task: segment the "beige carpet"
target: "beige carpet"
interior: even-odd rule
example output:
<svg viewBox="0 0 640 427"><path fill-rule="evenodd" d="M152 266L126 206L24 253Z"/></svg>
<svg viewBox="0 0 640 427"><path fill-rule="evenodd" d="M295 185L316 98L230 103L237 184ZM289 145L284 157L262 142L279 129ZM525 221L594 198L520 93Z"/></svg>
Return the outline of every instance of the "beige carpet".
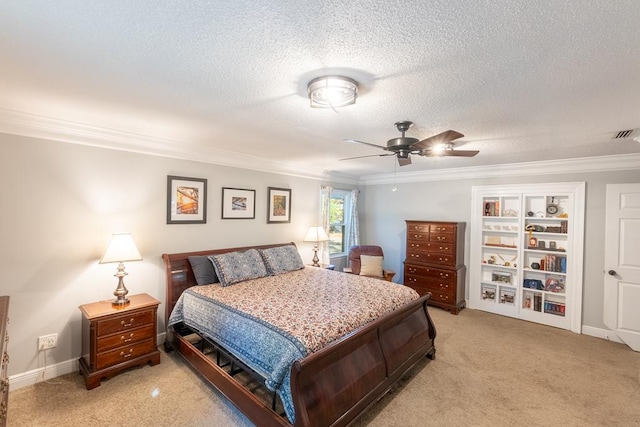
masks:
<svg viewBox="0 0 640 427"><path fill-rule="evenodd" d="M457 317L434 307L431 312L438 330L436 361L423 360L395 387L355 423L356 427L423 426L553 426L640 426L640 355L623 345L562 330L473 310L465 309ZM102 383L100 387L87 392L80 375L72 374L10 392L8 426L249 426L253 425L223 397L187 367L175 353L168 355L163 352L161 365L131 370Z"/></svg>

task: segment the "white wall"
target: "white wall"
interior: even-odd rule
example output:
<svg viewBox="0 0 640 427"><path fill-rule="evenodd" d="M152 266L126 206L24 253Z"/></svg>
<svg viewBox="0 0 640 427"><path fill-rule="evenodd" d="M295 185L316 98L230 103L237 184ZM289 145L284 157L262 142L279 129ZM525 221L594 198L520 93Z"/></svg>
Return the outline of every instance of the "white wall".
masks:
<svg viewBox="0 0 640 427"><path fill-rule="evenodd" d="M128 275L124 281L131 294L146 292L165 303L165 279L161 254L237 246L294 241L298 246L304 262L312 262L312 244L301 242L309 226L318 224L320 182L314 180L84 146L0 134L0 173L2 188L2 202L0 212L1 270L0 295L10 295L10 376L40 369L45 365L44 354L37 351L37 336L58 332L58 347L47 352L46 366L77 359L81 351L81 315L78 307L85 303L110 299L117 284L115 264L97 264L113 232L130 231L145 260L126 264ZM207 225L166 225L166 185L167 175L208 178ZM256 218L252 220L221 220L221 191L222 187L256 189ZM292 220L290 224L266 224L268 186L292 188ZM159 332L164 331L164 304L159 307Z"/></svg>
<svg viewBox="0 0 640 427"><path fill-rule="evenodd" d="M604 263L604 237L606 184L640 182L640 170L632 171L561 174L538 176L510 176L502 178L482 179L472 179L396 184L397 191L392 191L393 185L369 185L361 188L361 209L367 213L361 224L361 230L366 239L363 243L383 245L385 256L385 267L396 270L395 282L402 283L403 277L403 262L406 254L405 245L406 228L404 220L430 220L459 221L467 223L465 254L465 265L469 265L469 228L471 213L471 186L506 184L555 182L586 182L585 245L583 279L583 326L607 330L603 323ZM467 285L467 301L469 287Z"/></svg>

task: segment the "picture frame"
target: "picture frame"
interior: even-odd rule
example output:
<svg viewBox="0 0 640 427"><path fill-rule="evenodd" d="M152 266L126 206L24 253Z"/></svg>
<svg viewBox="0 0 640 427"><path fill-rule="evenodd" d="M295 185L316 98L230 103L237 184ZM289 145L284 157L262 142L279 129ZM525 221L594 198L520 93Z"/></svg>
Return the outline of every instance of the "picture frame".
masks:
<svg viewBox="0 0 640 427"><path fill-rule="evenodd" d="M492 271L491 275L492 279L493 282L497 282L502 283L511 284L511 273L507 272L499 271Z"/></svg>
<svg viewBox="0 0 640 427"><path fill-rule="evenodd" d="M267 222L268 224L275 223L291 223L291 189L268 187Z"/></svg>
<svg viewBox="0 0 640 427"><path fill-rule="evenodd" d="M221 219L255 219L255 190L224 187L222 189L222 208Z"/></svg>
<svg viewBox="0 0 640 427"><path fill-rule="evenodd" d="M207 212L207 179L195 178L169 175L167 178L167 224L205 224Z"/></svg>

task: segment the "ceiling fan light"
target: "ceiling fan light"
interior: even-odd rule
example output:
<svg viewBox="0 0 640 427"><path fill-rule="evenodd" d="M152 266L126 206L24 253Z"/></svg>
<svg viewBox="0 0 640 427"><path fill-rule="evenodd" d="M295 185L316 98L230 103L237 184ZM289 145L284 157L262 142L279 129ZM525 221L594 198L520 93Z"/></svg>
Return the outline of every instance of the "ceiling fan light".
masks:
<svg viewBox="0 0 640 427"><path fill-rule="evenodd" d="M338 108L353 104L357 101L358 85L356 81L347 77L341 76L322 76L311 80L308 84L308 94L311 108Z"/></svg>

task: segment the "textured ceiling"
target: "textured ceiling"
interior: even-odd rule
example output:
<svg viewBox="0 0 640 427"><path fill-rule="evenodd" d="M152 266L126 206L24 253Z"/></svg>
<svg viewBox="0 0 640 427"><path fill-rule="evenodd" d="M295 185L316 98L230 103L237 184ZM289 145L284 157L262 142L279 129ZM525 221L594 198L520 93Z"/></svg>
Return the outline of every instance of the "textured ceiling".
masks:
<svg viewBox="0 0 640 427"><path fill-rule="evenodd" d="M232 1L165 0L145 1L60 0L55 2L20 0L0 3L0 132L29 134L46 131L62 140L91 143L223 163L315 174L327 172L358 176L394 172L395 161L389 156L339 162L344 157L385 153L374 148L342 141L346 137L384 145L388 139L399 136L393 123L409 119L416 124L406 135L422 139L451 128L466 135L455 146L481 152L474 158L413 158L413 165L398 168L398 173L447 168L634 153L640 153L640 144L631 138L612 140L616 131L640 128L640 0L520 0L302 1L298 0ZM306 93L307 82L320 74L343 74L360 82L361 90L356 104L339 110L310 109Z"/></svg>

